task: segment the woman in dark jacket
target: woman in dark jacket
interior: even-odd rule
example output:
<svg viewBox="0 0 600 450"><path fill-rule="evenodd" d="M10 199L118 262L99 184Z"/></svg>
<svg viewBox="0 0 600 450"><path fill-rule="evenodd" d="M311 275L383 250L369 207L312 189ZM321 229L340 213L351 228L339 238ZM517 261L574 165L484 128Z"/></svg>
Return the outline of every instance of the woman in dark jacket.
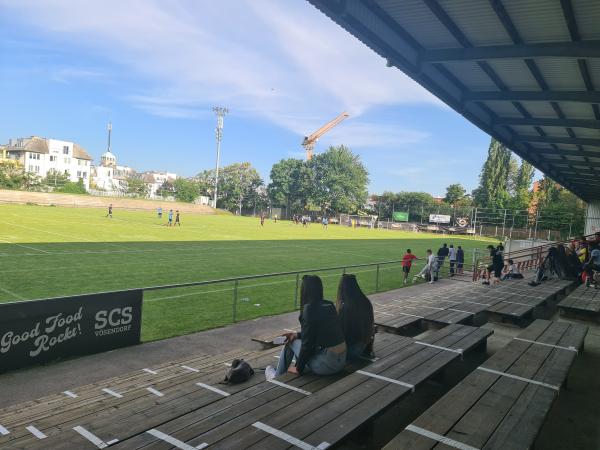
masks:
<svg viewBox="0 0 600 450"><path fill-rule="evenodd" d="M329 375L337 373L344 368L346 359L346 344L334 304L323 299L323 288L321 280L318 276L310 275L305 275L302 280L301 291L301 313L299 319L302 330L298 333L290 333L286 335L287 341L280 355L276 375L284 374L288 369L295 354L296 357L296 369L301 375L308 367L312 373L319 375Z"/></svg>
<svg viewBox="0 0 600 450"><path fill-rule="evenodd" d="M336 306L341 325L345 338L347 347L348 359L371 355L373 351L374 329L374 316L372 304L365 294L362 291L357 282L355 275L348 274L344 274L340 280L338 290Z"/></svg>

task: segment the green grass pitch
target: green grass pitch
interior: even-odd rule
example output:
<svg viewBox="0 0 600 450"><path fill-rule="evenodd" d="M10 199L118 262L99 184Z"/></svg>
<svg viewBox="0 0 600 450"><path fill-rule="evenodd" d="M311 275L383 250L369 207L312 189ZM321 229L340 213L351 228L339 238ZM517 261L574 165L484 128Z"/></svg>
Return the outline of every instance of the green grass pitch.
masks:
<svg viewBox="0 0 600 450"><path fill-rule="evenodd" d="M115 210L113 219L107 218L105 210L86 208L66 208L25 205L0 205L0 302L18 301L233 277L395 260L400 259L408 247L418 256L423 257L427 248L437 249L444 242L462 246L467 250L466 261L470 262L473 248L484 249L489 240L383 230L355 229L332 225L326 231L317 223L304 228L285 221L274 222L268 219L262 228L258 219L225 215L182 215L182 227L166 227L166 213L160 221L154 212ZM227 282L199 287L168 289L146 292L144 297L142 340L155 340L224 325L232 321L234 282ZM295 276L275 276L260 279L241 281L237 287L238 301L235 307L237 321L294 310ZM401 286L401 269L398 264L380 266L379 290L391 289ZM375 292L375 266L348 270L357 275L364 291ZM314 272L323 278L327 296L333 300L341 270Z"/></svg>

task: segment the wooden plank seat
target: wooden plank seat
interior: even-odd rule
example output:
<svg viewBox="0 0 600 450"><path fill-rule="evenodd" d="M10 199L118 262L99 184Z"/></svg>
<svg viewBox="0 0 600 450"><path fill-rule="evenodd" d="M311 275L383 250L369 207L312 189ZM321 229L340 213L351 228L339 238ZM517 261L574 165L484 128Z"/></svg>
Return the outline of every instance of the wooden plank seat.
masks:
<svg viewBox="0 0 600 450"><path fill-rule="evenodd" d="M537 320L480 366L419 417L386 446L385 450L404 449L417 450L439 448L459 448L464 450L483 449L526 449L531 447L559 391L566 381L569 370L578 351L583 348L587 327L568 323Z"/></svg>
<svg viewBox="0 0 600 450"><path fill-rule="evenodd" d="M203 409L177 418L158 427L159 432L182 444L179 448L202 448L207 445L211 448L228 449L248 448L263 449L287 448L295 443L302 448L326 448L321 443L335 444L374 416L405 396L466 352L482 346L492 331L458 325L451 325L433 333L419 341L410 338L394 336L396 340L386 352L376 351L377 360L358 370L341 377L320 377L320 380L334 378L331 382L317 390L308 384L303 385L310 395L275 386L269 393L252 396L234 404L225 404L230 398L221 401L221 408ZM133 449L164 449L173 447L155 433L146 432L119 443L114 448ZM295 377L287 374L279 379L289 384L302 380L307 376Z"/></svg>
<svg viewBox="0 0 600 450"><path fill-rule="evenodd" d="M273 347L283 344L276 344L272 341L278 337L282 336L286 333L293 332L297 332L301 329L297 325L296 327L292 327L276 331L272 330L263 334L256 336L250 338L251 340L261 344L266 348Z"/></svg>
<svg viewBox="0 0 600 450"><path fill-rule="evenodd" d="M600 289L596 289L592 287L588 287L584 285L581 285L560 302L557 306L561 315L570 316L576 318L585 320L600 321Z"/></svg>
<svg viewBox="0 0 600 450"><path fill-rule="evenodd" d="M157 393L164 394L169 393L173 396L185 394L191 381L206 377L216 378L216 382L223 378L232 359L241 358L266 365L276 363L275 356L279 353L275 349L270 351L259 351L238 350L216 355L204 355L172 361L161 365L116 377L96 383L71 389L68 396L63 393L46 397L30 402L14 405L0 410L0 424L8 433L0 436L0 448L10 445L14 448L28 448L26 445L18 447L23 441L29 445L34 437L26 427L32 425L48 436L58 432L71 421L86 417L99 417L112 414L113 410L120 408L123 404L137 401L151 403L159 397Z"/></svg>
<svg viewBox="0 0 600 450"><path fill-rule="evenodd" d="M219 412L224 406L218 402L225 400L234 405L245 399L260 396L272 389L276 388L287 394L290 390L271 383L266 384L263 371L259 371L247 382L234 385L224 385L218 384L223 378L226 368L221 364L211 372L183 374L177 386L168 386L158 383L153 386L164 395L159 397L141 389L119 399L110 400L109 404L87 405L64 413L56 412L54 416L32 424L48 437L40 440L26 430L18 435L4 436L0 442L0 448L30 448L75 449L97 448L94 443L74 430L75 427L82 427L85 431L105 443L118 439L122 441L183 415L205 408ZM335 377L302 376L285 380L299 389L311 389L316 390L330 382L334 381ZM256 356L247 359L255 369L276 362L273 356L278 353L277 348L266 351L258 352ZM405 339L394 335L382 334L376 340L376 352L393 352L399 339ZM293 394L304 395L292 390Z"/></svg>

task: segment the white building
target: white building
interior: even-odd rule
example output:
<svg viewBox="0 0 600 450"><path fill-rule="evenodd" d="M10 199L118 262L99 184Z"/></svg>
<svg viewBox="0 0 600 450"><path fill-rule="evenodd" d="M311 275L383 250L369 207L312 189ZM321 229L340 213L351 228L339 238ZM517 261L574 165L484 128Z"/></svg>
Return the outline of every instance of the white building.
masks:
<svg viewBox="0 0 600 450"><path fill-rule="evenodd" d="M178 176L174 173L151 171L142 173L142 178L145 183L148 187L148 195L151 199L157 197L157 193L166 181L172 184Z"/></svg>
<svg viewBox="0 0 600 450"><path fill-rule="evenodd" d="M127 166L121 166L117 165L117 160L115 155L109 150L102 155L100 165L92 167L92 183L98 188L107 191L127 191L127 179L136 175L135 170Z"/></svg>
<svg viewBox="0 0 600 450"><path fill-rule="evenodd" d="M52 173L68 174L70 181L75 182L82 180L87 190L89 186L92 159L85 149L73 142L38 137L33 136L28 138L10 139L5 149L7 158L17 160L21 163L26 171L33 173L43 178Z"/></svg>

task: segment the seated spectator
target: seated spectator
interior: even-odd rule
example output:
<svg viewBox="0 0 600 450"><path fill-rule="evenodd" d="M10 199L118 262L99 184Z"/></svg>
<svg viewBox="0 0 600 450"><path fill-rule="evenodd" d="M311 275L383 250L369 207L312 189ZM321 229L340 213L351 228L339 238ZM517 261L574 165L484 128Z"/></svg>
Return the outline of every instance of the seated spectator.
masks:
<svg viewBox="0 0 600 450"><path fill-rule="evenodd" d="M585 264L588 259L588 244L586 239L585 236L582 236L579 241L577 245L577 255L581 264Z"/></svg>
<svg viewBox="0 0 600 450"><path fill-rule="evenodd" d="M355 275L345 274L341 277L338 289L336 305L341 326L346 342L348 359L357 358L372 355L375 330L373 308L371 302L363 292L357 282Z"/></svg>
<svg viewBox="0 0 600 450"><path fill-rule="evenodd" d="M591 286L592 284L596 285L594 277L594 271L600 271L600 250L597 246L593 246L590 254L590 258L588 262L584 265L584 269L586 272L586 286Z"/></svg>
<svg viewBox="0 0 600 450"><path fill-rule="evenodd" d="M519 269L512 259L508 259L508 271L504 275L501 280L514 279L522 279L524 278Z"/></svg>
<svg viewBox="0 0 600 450"><path fill-rule="evenodd" d="M347 351L345 340L336 311L335 305L323 298L323 287L321 279L314 275L305 275L302 280L300 297L301 303L301 311L299 319L301 327L301 331L297 333L289 333L285 335L287 340L281 352L275 375L282 375L288 370L294 356L296 357L296 365L292 372L303 374L307 368L316 375L330 375L341 371L345 366ZM267 379L273 375L271 367L267 367L266 372Z"/></svg>

